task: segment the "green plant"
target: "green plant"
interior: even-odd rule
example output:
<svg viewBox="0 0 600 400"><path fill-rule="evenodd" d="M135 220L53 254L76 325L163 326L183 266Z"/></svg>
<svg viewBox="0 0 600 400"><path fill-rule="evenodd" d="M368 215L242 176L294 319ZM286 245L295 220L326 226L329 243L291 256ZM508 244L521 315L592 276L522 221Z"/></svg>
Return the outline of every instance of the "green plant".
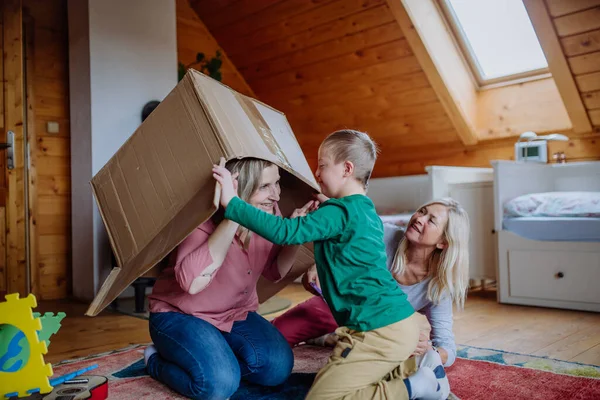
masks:
<svg viewBox="0 0 600 400"><path fill-rule="evenodd" d="M222 65L221 52L217 49L215 57L208 59L205 54L201 52L197 53L196 61L187 65L180 62L178 64L178 78L179 82L182 79L189 68L198 65L200 66L199 70L214 79L218 81L222 81L222 75L220 70Z"/></svg>

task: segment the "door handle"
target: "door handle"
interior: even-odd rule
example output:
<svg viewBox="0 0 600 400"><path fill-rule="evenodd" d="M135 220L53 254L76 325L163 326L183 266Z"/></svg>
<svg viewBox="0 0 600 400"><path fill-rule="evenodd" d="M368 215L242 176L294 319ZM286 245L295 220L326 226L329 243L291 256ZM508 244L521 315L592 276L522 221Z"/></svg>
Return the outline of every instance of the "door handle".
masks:
<svg viewBox="0 0 600 400"><path fill-rule="evenodd" d="M14 146L13 148L14 140L14 132L12 131L8 131L7 134L7 142L5 143L0 143L0 150L3 149L7 150L7 155L6 153L7 161L7 168L10 170L14 169Z"/></svg>

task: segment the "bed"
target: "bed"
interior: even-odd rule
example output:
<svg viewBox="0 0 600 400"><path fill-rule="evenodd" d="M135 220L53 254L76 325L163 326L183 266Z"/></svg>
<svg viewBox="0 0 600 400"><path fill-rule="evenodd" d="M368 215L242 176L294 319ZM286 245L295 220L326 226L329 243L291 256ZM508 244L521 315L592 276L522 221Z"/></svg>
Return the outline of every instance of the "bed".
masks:
<svg viewBox="0 0 600 400"><path fill-rule="evenodd" d="M600 280L600 162L557 164L544 164L502 161L494 161L494 224L497 236L498 301L505 303L594 311L600 311L600 290L597 285Z"/></svg>

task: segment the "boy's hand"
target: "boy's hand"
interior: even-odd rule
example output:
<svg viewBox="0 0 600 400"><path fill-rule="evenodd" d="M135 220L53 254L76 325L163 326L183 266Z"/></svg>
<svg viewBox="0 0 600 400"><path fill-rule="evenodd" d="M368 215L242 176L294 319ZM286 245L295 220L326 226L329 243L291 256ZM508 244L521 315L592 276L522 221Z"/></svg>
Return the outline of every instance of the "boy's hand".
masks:
<svg viewBox="0 0 600 400"><path fill-rule="evenodd" d="M294 210L290 217L291 218L303 217L307 215L309 213L317 209L318 207L318 202L314 200L312 200L307 203L301 208L297 209Z"/></svg>
<svg viewBox="0 0 600 400"><path fill-rule="evenodd" d="M309 284L313 281L320 289L320 284L315 264L312 265L302 277L302 283L305 289L309 292L317 296L321 295Z"/></svg>
<svg viewBox="0 0 600 400"><path fill-rule="evenodd" d="M213 165L213 176L217 182L221 185L221 191L220 202L223 207L226 208L233 197L237 197L237 186L238 184L237 179L238 173L233 175L223 166Z"/></svg>

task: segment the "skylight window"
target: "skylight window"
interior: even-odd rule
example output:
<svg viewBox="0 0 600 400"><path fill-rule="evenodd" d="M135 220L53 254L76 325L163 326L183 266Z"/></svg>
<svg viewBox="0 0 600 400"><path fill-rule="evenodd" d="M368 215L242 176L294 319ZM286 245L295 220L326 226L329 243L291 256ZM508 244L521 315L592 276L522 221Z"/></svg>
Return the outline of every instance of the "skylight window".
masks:
<svg viewBox="0 0 600 400"><path fill-rule="evenodd" d="M480 86L519 79L548 73L548 65L522 0L441 0L442 7L453 29Z"/></svg>

